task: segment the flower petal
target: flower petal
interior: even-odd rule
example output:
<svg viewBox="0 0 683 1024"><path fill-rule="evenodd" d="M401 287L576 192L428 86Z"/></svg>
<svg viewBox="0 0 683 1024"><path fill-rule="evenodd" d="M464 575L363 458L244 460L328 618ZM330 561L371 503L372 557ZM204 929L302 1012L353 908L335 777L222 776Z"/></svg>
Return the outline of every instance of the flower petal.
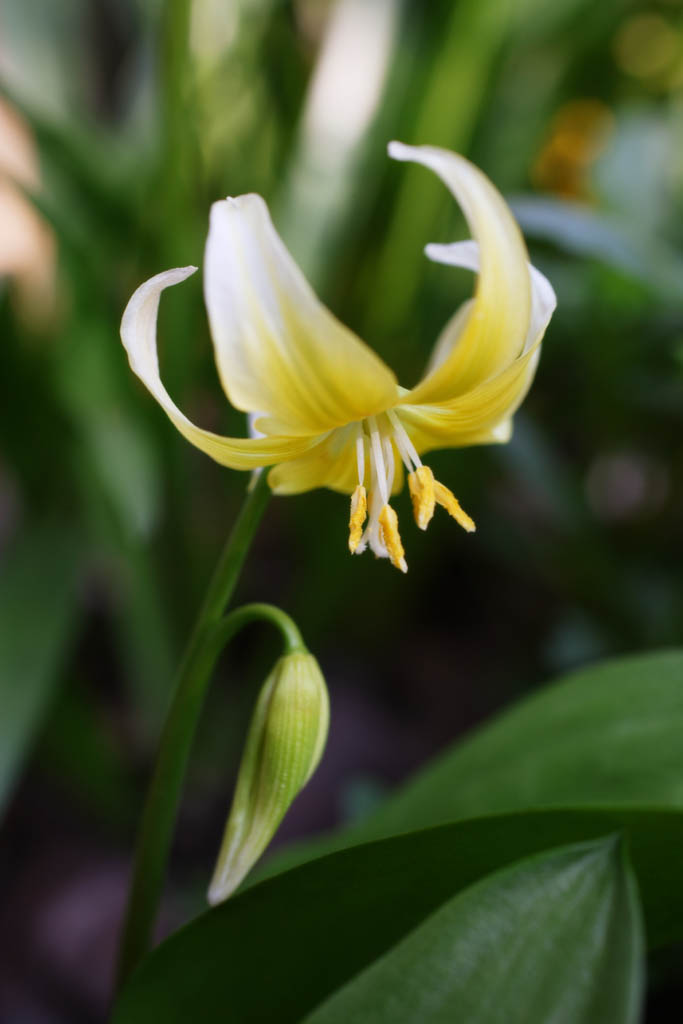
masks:
<svg viewBox="0 0 683 1024"><path fill-rule="evenodd" d="M473 307L457 346L436 370L413 389L410 402L443 404L461 395L476 385L494 376L507 366L521 353L528 332L530 315L530 283L525 245L516 223L504 200L485 175L463 157L445 150L427 146L411 147L393 141L389 146L389 155L395 159L418 162L433 170L450 190L460 205L473 235L481 246L481 269L478 277Z"/></svg>
<svg viewBox="0 0 683 1024"><path fill-rule="evenodd" d="M179 431L191 443L221 464L237 469L250 469L298 457L320 441L320 437L271 437L260 439L224 437L202 429L191 422L178 408L168 394L160 379L156 337L157 316L161 292L167 287L181 282L197 270L194 266L165 271L146 282L135 291L124 312L121 325L121 338L128 354L131 368L159 403Z"/></svg>
<svg viewBox="0 0 683 1024"><path fill-rule="evenodd" d="M528 263L531 288L531 305L529 325L522 352L526 351L543 336L557 304L557 300L553 287L545 276L530 263ZM426 246L425 251L428 258L439 263L460 267L478 272L480 268L480 254L478 244L472 240L444 245L433 243ZM452 348L464 326L457 323L458 318L464 318L465 308L470 303L464 303L449 322L436 343L435 351L445 344L444 335L448 332L451 337L449 341ZM448 353L443 353L439 358L438 366L444 361Z"/></svg>
<svg viewBox="0 0 683 1024"><path fill-rule="evenodd" d="M511 437L511 417L522 402L532 382L540 353L540 340L498 376L481 384L447 406L406 404L394 409L419 453L438 448L459 447L484 443L504 443Z"/></svg>
<svg viewBox="0 0 683 1024"><path fill-rule="evenodd" d="M379 412L395 402L398 387L394 375L375 354L320 303L272 225L264 200L252 194L213 204L206 248L204 278L205 297L219 372L225 391L233 405L245 411L261 410L267 416L287 426L287 433L317 434Z"/></svg>
<svg viewBox="0 0 683 1024"><path fill-rule="evenodd" d="M430 355L422 380L425 380L447 361L455 347L461 338L474 306L474 299L469 299L460 306L449 320L439 335Z"/></svg>
<svg viewBox="0 0 683 1024"><path fill-rule="evenodd" d="M325 487L347 494L352 494L358 483L358 470L356 454L356 426L348 426L334 431L310 451L295 460L276 466L269 471L268 483L274 493L281 495L293 495L320 487ZM403 485L403 469L399 454L393 448L392 452L394 469L391 494L399 493Z"/></svg>

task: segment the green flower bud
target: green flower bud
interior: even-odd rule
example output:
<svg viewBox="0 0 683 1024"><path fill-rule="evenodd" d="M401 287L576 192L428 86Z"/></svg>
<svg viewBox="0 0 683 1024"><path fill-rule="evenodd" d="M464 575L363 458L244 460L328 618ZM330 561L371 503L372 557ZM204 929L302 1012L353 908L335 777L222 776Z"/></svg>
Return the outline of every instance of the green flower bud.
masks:
<svg viewBox="0 0 683 1024"><path fill-rule="evenodd" d="M214 905L224 900L234 892L268 845L290 805L312 775L320 760L326 740L329 721L329 702L325 682L316 659L307 652L300 650L284 655L278 660L260 692L250 727L239 770L234 797L213 878L208 893L208 901Z"/></svg>

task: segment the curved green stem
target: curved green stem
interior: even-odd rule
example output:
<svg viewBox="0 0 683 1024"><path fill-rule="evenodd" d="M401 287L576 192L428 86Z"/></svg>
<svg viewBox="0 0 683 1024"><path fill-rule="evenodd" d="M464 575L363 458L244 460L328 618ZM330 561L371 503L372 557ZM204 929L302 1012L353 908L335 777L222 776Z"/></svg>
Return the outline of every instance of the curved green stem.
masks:
<svg viewBox="0 0 683 1024"><path fill-rule="evenodd" d="M286 613L276 606L264 603L253 603L240 607L228 615L217 624L212 634L212 642L216 645L218 654L229 641L235 633L250 623L257 620L265 620L270 622L281 632L284 643L285 654L290 654L300 650L306 650L301 634L295 622Z"/></svg>
<svg viewBox="0 0 683 1024"><path fill-rule="evenodd" d="M169 851L189 755L211 673L222 646L231 635L227 620L220 622L225 607L233 592L250 546L270 495L264 471L248 496L218 562L199 613L180 667L162 734L154 771L141 819L117 968L117 984L121 985L148 949L161 895ZM245 608L229 619L244 624L259 616L244 617Z"/></svg>

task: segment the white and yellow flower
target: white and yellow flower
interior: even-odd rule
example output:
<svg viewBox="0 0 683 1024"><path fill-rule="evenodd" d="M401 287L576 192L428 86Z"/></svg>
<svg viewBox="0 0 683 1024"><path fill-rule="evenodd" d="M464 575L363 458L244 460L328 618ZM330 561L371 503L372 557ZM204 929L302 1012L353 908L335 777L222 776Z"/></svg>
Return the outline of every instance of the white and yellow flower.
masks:
<svg viewBox="0 0 683 1024"><path fill-rule="evenodd" d="M178 429L193 444L223 465L244 470L270 466L268 483L276 494L293 494L324 486L351 495L349 547L354 554L369 548L405 572L407 567L391 496L401 490L405 465L417 525L425 530L438 503L469 532L476 527L449 489L435 479L420 456L433 449L508 441L513 416L530 386L540 354L540 343L557 301L549 281L528 263L524 242L506 203L484 174L460 155L432 147L411 147L395 142L388 149L394 159L423 163L438 175L459 203L475 239L450 245L427 245L429 259L478 272L475 293L444 326L422 380L411 390L404 389L380 358L321 304L277 235L262 197L251 194L213 204L204 267L204 292L219 375L229 401L250 415L259 437L227 438L197 427L177 408L160 380L155 327L161 291L195 273L195 266L170 270L151 278L134 293L122 318L121 335L132 367Z"/></svg>

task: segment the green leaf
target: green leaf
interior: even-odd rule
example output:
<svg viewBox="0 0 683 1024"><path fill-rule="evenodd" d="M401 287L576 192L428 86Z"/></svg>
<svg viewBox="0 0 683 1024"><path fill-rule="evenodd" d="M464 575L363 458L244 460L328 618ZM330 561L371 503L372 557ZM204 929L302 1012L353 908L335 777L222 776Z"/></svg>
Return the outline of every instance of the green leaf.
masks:
<svg viewBox="0 0 683 1024"><path fill-rule="evenodd" d="M425 769L379 812L371 829L386 834L401 829L422 827L474 815L553 805L626 802L683 808L683 759L680 738L683 733L683 652L670 651L609 661L574 673L515 705Z"/></svg>
<svg viewBox="0 0 683 1024"><path fill-rule="evenodd" d="M526 1024L530 1021L551 1021L555 1024L637 1024L643 989L643 939L636 883L618 840L610 838L599 842L574 845L515 863L452 898L395 946L305 1018L306 1024L414 1024L447 1024L459 1020L472 1024Z"/></svg>
<svg viewBox="0 0 683 1024"><path fill-rule="evenodd" d="M5 805L29 747L51 698L75 621L76 587L79 571L78 544L74 531L56 522L26 529L6 556L0 578L0 809Z"/></svg>
<svg viewBox="0 0 683 1024"><path fill-rule="evenodd" d="M628 841L641 894L649 946L656 946L683 938L683 890L679 853L683 839L683 813L625 809L567 809L476 819L404 835L335 853L256 885L196 919L150 954L134 973L116 1008L114 1024L142 1024L155 1019L170 1024L189 1020L247 1022L277 1020L279 1024L295 1022L397 942L452 896L491 873L524 857L559 846L623 832Z"/></svg>
<svg viewBox="0 0 683 1024"><path fill-rule="evenodd" d="M67 791L69 803L79 807L88 817L91 827L97 829L100 839L106 830L120 837L123 830L130 836L139 807L139 794L130 767L125 763L122 745L118 740L115 727L83 683L67 679L51 709L36 752L36 764L41 776L58 781L59 791Z"/></svg>
<svg viewBox="0 0 683 1024"><path fill-rule="evenodd" d="M683 761L680 738L683 733L683 652L667 651L609 661L574 673L518 703L472 735L451 748L415 776L369 818L339 834L285 851L262 872L268 875L317 855L364 841L474 816L538 807L626 803L683 808Z"/></svg>

